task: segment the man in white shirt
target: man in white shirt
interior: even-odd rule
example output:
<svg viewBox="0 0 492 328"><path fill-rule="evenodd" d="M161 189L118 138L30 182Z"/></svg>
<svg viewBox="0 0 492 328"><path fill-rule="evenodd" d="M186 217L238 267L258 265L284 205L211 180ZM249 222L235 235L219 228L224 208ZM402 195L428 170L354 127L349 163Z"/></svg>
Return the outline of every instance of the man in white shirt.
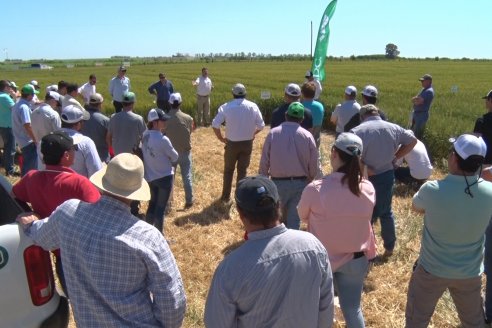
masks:
<svg viewBox="0 0 492 328"><path fill-rule="evenodd" d="M322 91L322 86L319 80L315 78L314 79L313 72L309 70L308 70L305 75L307 82L312 82L315 84L316 88L315 97L314 95L314 100L319 100L320 95Z"/></svg>
<svg viewBox="0 0 492 328"><path fill-rule="evenodd" d="M96 85L97 79L94 73L89 76L89 81L84 84L78 89L78 93L83 97L85 106L88 106L90 102L90 96L96 93Z"/></svg>
<svg viewBox="0 0 492 328"><path fill-rule="evenodd" d="M255 103L245 99L246 95L246 90L244 85L238 83L232 88L233 100L220 106L216 116L212 121L212 125L214 132L219 140L225 144L224 161L223 186L221 200L225 202L229 202L232 185L232 180L237 162L237 182L244 178L249 165L253 146L253 142L255 135L263 129L265 125L260 111L258 107ZM222 135L220 128L223 123L225 123L225 139Z"/></svg>
<svg viewBox="0 0 492 328"><path fill-rule="evenodd" d="M76 98L78 94L79 86L75 83L68 83L67 86L67 92L65 96L60 98L62 99L60 100L62 108L72 105L78 107L83 111L85 111L85 109L84 108Z"/></svg>
<svg viewBox="0 0 492 328"><path fill-rule="evenodd" d="M344 93L344 102L337 105L335 109L330 118L331 122L336 125L336 136L344 132L344 127L355 114L358 114L361 106L356 100L357 90L355 86L347 86Z"/></svg>
<svg viewBox="0 0 492 328"><path fill-rule="evenodd" d="M197 125L204 126L208 126L210 123L210 94L213 88L212 80L208 76L208 70L205 66L202 70L202 75L192 82L192 85L196 87L197 97L197 120L196 118Z"/></svg>
<svg viewBox="0 0 492 328"><path fill-rule="evenodd" d="M131 86L130 79L126 75L127 70L125 66L120 66L118 70L117 76L113 77L110 82L109 87L109 92L113 100L113 103L116 113L121 111L123 107L123 97L125 93L131 91Z"/></svg>
<svg viewBox="0 0 492 328"><path fill-rule="evenodd" d="M395 179L400 182L406 184L415 184L416 187L420 187L430 176L432 173L433 167L430 161L425 145L418 139L417 143L411 151L402 158L395 162ZM403 163L403 159L407 164L407 166L401 166ZM406 130L412 134L413 134L413 130Z"/></svg>

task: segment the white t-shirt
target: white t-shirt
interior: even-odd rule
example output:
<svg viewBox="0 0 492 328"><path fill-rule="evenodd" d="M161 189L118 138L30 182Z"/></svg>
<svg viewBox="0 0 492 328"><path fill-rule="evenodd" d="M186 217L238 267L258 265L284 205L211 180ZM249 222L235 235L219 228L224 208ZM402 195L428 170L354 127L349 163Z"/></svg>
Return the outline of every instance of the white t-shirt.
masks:
<svg viewBox="0 0 492 328"><path fill-rule="evenodd" d="M203 77L203 75L200 75L195 81L197 90L197 94L201 96L206 96L210 95L213 85L211 79L208 77Z"/></svg>
<svg viewBox="0 0 492 328"><path fill-rule="evenodd" d="M417 144L415 146L404 158L408 165L410 169L410 173L412 177L418 180L425 180L429 178L432 173L433 168L431 164L424 144L419 140L417 140ZM397 164L401 164L402 160Z"/></svg>
<svg viewBox="0 0 492 328"><path fill-rule="evenodd" d="M78 93L81 94L84 100L85 104L89 104L90 98L90 96L96 93L96 86L91 84L88 82L84 84L78 89Z"/></svg>

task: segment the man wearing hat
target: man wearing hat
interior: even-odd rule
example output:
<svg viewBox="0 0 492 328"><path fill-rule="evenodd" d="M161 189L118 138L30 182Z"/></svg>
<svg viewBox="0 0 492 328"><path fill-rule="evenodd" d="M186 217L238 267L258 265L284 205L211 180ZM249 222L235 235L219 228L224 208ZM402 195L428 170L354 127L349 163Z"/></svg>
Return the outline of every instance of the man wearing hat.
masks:
<svg viewBox="0 0 492 328"><path fill-rule="evenodd" d="M280 198L274 183L266 177L258 176L245 178L238 183L235 194L235 200L240 219L244 226L247 234L246 242L226 256L216 269L206 301L204 320L206 327L331 327L333 323L333 295L332 274L326 251L320 242L310 233L289 229L280 222Z"/></svg>
<svg viewBox="0 0 492 328"><path fill-rule="evenodd" d="M41 102L38 98L36 93L35 95L34 93L33 98L30 102L31 109L34 110ZM29 84L31 84L34 88L39 93L40 88L39 84L36 80L32 80Z"/></svg>
<svg viewBox="0 0 492 328"><path fill-rule="evenodd" d="M11 98L10 93L11 88L9 82L5 80L0 80L0 135L4 146L2 160L2 164L5 170L5 176L15 175L14 166L15 142L12 127L12 109L16 102Z"/></svg>
<svg viewBox="0 0 492 328"><path fill-rule="evenodd" d="M312 71L310 70L308 70L305 75L307 82L311 82L315 84L316 91L315 92L314 100L319 100L320 95L322 91L322 86L319 80L315 78Z"/></svg>
<svg viewBox="0 0 492 328"><path fill-rule="evenodd" d="M67 200L72 199L78 199L86 202L93 203L100 199L100 193L90 182L87 178L78 174L69 167L74 163L75 153L75 147L74 140L66 132L60 131L50 132L41 139L40 148L43 155L43 162L47 167L42 170L32 170L25 175L22 179L13 186L12 191L13 196L22 201L30 203L33 210L36 214L42 217L47 217L60 205ZM60 250L54 251L56 262L56 270L62 284L64 292L67 293L65 281L61 265Z"/></svg>
<svg viewBox="0 0 492 328"><path fill-rule="evenodd" d="M385 251L382 258L385 259L392 255L396 241L395 221L392 209L392 200L394 180L394 163L409 153L417 143L415 136L410 132L395 124L385 121L380 117L378 108L371 104L361 106L360 115L362 123L350 131L362 138L363 144L362 162L367 166L369 174L369 179L375 188L376 196L376 201L372 217L373 225L379 217L381 228L381 234Z"/></svg>
<svg viewBox="0 0 492 328"><path fill-rule="evenodd" d="M237 182L246 176L246 171L249 166L255 135L261 131L265 125L260 111L257 104L246 99L246 89L243 84L237 83L232 87L233 100L220 106L216 116L212 122L212 127L217 138L225 144L224 159L223 185L221 199L226 202L230 201L230 196L232 185L232 181L236 165L237 163ZM222 135L221 126L225 122L225 139Z"/></svg>
<svg viewBox="0 0 492 328"><path fill-rule="evenodd" d="M417 96L412 98L413 107L412 128L417 139L422 140L427 120L429 119L429 115L430 107L434 97L434 91L432 87L432 76L429 74L424 74L419 80L422 85L422 89Z"/></svg>
<svg viewBox="0 0 492 328"><path fill-rule="evenodd" d="M84 124L80 132L94 141L99 157L101 161L106 163L110 161L109 155L109 151L106 139L107 134L109 125L109 118L101 113L102 105L104 100L101 94L97 93L93 93L90 97L88 105L86 107L87 112L90 114L90 118Z"/></svg>
<svg viewBox="0 0 492 328"><path fill-rule="evenodd" d="M17 143L21 150L23 158L23 164L21 170L21 176L24 176L30 169L37 169L37 160L36 139L31 124L31 111L30 102L33 98L34 95L39 93L31 84L27 84L22 87L20 100L16 103L12 109L12 128L16 143Z"/></svg>
<svg viewBox="0 0 492 328"><path fill-rule="evenodd" d="M481 281L484 234L492 215L492 184L480 178L481 166L486 155L486 145L482 138L467 133L452 141L453 145L448 158L448 166L449 174L442 180L426 182L413 197L413 209L419 213L424 214L420 254L409 284L406 309L406 327L427 327L438 301L445 290L449 290L463 327L483 327L484 321L481 293Z"/></svg>
<svg viewBox="0 0 492 328"><path fill-rule="evenodd" d="M290 83L285 87L284 92L284 103L274 110L271 115L270 127L272 129L282 124L285 120L285 115L287 111L290 104L294 102L299 102L301 95L301 89L298 84ZM304 117L300 124L302 127L311 132L313 128L313 121L311 111L305 107L304 113Z"/></svg>
<svg viewBox="0 0 492 328"><path fill-rule="evenodd" d="M121 111L123 107L123 98L125 93L130 91L131 87L130 80L126 75L127 70L125 66L120 66L118 70L117 75L111 79L109 86L109 92L113 100L113 104L116 112L117 113Z"/></svg>
<svg viewBox="0 0 492 328"><path fill-rule="evenodd" d="M304 116L304 106L298 102L294 102L289 105L286 115L286 121L279 126L270 130L265 140L260 161L259 172L260 174L271 178L278 190L281 202L282 217L286 225L290 229L299 229L300 225L300 219L297 210L297 206L301 197L302 192L309 182L313 180L316 176L318 171L318 151L313 137L310 132L299 126Z"/></svg>
<svg viewBox="0 0 492 328"><path fill-rule="evenodd" d="M48 134L61 128L61 121L59 113L55 109L60 108L60 96L57 92L51 91L46 94L44 103L43 103L31 113L31 123L33 132L37 141L38 163L38 169L44 169L44 164L42 158L41 147L41 139Z"/></svg>
<svg viewBox="0 0 492 328"><path fill-rule="evenodd" d="M86 177L89 177L102 168L102 163L98 155L96 147L92 139L80 133L85 121L89 120L90 116L88 112L75 105L70 105L63 108L61 116L62 124L62 130L66 132L71 137L75 139L80 139L77 144L75 155L75 159L71 169Z"/></svg>
<svg viewBox="0 0 492 328"><path fill-rule="evenodd" d="M476 120L473 132L478 135L482 137L487 146L487 153L485 157L485 162L483 163L487 166L492 166L492 90L490 90L486 96L482 97L485 101L486 113L481 117Z"/></svg>
<svg viewBox="0 0 492 328"><path fill-rule="evenodd" d="M132 200L147 201L150 197L149 187L144 178L144 169L142 161L135 155L125 153L115 157L102 169L91 176L90 181L103 192L101 198L93 204L74 199L68 200L61 205L47 218L40 220L34 215L26 215L18 218L25 231L39 246L49 250L60 248L63 254L63 265L75 321L82 327L96 326L101 327L181 327L186 307L186 299L180 273L172 253L165 239L159 231L131 214L129 205Z"/></svg>
<svg viewBox="0 0 492 328"><path fill-rule="evenodd" d="M191 142L191 134L195 129L193 118L189 115L181 111L180 106L182 102L182 98L180 93L173 93L170 97L169 102L171 106L169 113L170 118L167 123L166 134L179 155L177 162L175 164L175 169L179 164L185 193L185 208L188 208L192 206L194 201L192 183L192 156L191 151L192 147Z"/></svg>
<svg viewBox="0 0 492 328"><path fill-rule="evenodd" d="M345 88L344 95L344 102L336 106L332 114L330 119L332 123L336 125L336 137L343 132L347 132L344 129L346 125L354 115L358 115L361 106L356 99L357 94L357 90L355 86L350 85Z"/></svg>
<svg viewBox="0 0 492 328"><path fill-rule="evenodd" d="M167 80L165 74L159 72L159 81L156 82L149 86L148 91L151 94L156 96L156 101L157 107L167 112L170 110L170 104L169 100L172 93L174 93L174 89L173 85L171 81Z"/></svg>

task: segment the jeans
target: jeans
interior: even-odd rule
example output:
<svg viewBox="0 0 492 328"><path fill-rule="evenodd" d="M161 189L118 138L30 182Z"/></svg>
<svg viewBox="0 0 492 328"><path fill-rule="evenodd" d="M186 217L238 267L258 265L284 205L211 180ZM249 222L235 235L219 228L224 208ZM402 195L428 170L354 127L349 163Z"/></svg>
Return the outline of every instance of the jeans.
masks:
<svg viewBox="0 0 492 328"><path fill-rule="evenodd" d="M175 169L179 165L185 193L185 200L186 204L193 204L192 177L192 160L191 151L190 151L180 153L177 161L175 164Z"/></svg>
<svg viewBox="0 0 492 328"><path fill-rule="evenodd" d="M373 185L375 189L376 199L372 217L372 223L374 224L378 218L380 219L381 229L381 236L383 240L383 245L386 250L391 251L394 249L396 240L395 221L392 211L392 200L394 180L394 170L390 170L370 177L369 175L369 180Z"/></svg>
<svg viewBox="0 0 492 328"><path fill-rule="evenodd" d="M123 103L115 100L113 100L113 105L115 109L115 113L117 113L121 111L123 107Z"/></svg>
<svg viewBox="0 0 492 328"><path fill-rule="evenodd" d="M148 205L148 209L146 215L146 222L154 226L161 232L163 232L164 218L165 211L171 193L173 182L173 175L169 175L149 182L149 185L151 194L151 198Z"/></svg>
<svg viewBox="0 0 492 328"><path fill-rule="evenodd" d="M31 141L31 143L21 149L23 158L23 165L21 170L21 174L22 178L25 174L31 170L33 170L37 169L38 160L37 157L37 148L35 143Z"/></svg>
<svg viewBox="0 0 492 328"><path fill-rule="evenodd" d="M485 233L485 245L484 262L484 266L485 272L487 279L486 278L485 299L485 316L488 321L492 320L492 224L489 224Z"/></svg>
<svg viewBox="0 0 492 328"><path fill-rule="evenodd" d="M249 166L253 145L253 140L241 141L234 142L229 140L228 139L225 146L224 159L223 186L221 199L229 200L232 187L232 182L235 168L237 162L237 177L236 182L238 182L245 177Z"/></svg>
<svg viewBox="0 0 492 328"><path fill-rule="evenodd" d="M14 166L15 142L14 136L11 128L7 127L0 127L0 135L3 141L4 145L2 164L5 169L6 174L12 174L14 171Z"/></svg>
<svg viewBox="0 0 492 328"><path fill-rule="evenodd" d="M358 327L365 327L364 319L360 304L364 280L367 273L369 262L365 256L351 260L333 272L333 279L334 287L339 296L340 306L344 316L347 328Z"/></svg>
<svg viewBox="0 0 492 328"><path fill-rule="evenodd" d="M427 113L419 113L421 114L414 113L414 117L413 115L411 130L414 132L415 137L420 140L423 140L424 133L427 121L429 116L427 111Z"/></svg>
<svg viewBox="0 0 492 328"><path fill-rule="evenodd" d="M302 192L307 185L307 180L303 179L287 180L271 179L277 187L280 200L281 209L282 213L282 218L287 228L299 230L300 226L300 219L297 210L297 206L300 200Z"/></svg>

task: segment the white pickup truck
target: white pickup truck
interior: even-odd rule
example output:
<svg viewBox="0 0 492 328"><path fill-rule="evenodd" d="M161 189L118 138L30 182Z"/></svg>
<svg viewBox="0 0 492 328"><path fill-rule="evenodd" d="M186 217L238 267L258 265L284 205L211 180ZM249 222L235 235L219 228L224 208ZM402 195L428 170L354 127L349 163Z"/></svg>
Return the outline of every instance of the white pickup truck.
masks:
<svg viewBox="0 0 492 328"><path fill-rule="evenodd" d="M4 177L0 175L0 327L18 328L51 327L67 327L69 314L68 303L65 297L60 296L55 287L54 277L49 253L34 245L30 239L24 235L21 227L15 221L16 216L25 210L10 195L11 185Z"/></svg>

